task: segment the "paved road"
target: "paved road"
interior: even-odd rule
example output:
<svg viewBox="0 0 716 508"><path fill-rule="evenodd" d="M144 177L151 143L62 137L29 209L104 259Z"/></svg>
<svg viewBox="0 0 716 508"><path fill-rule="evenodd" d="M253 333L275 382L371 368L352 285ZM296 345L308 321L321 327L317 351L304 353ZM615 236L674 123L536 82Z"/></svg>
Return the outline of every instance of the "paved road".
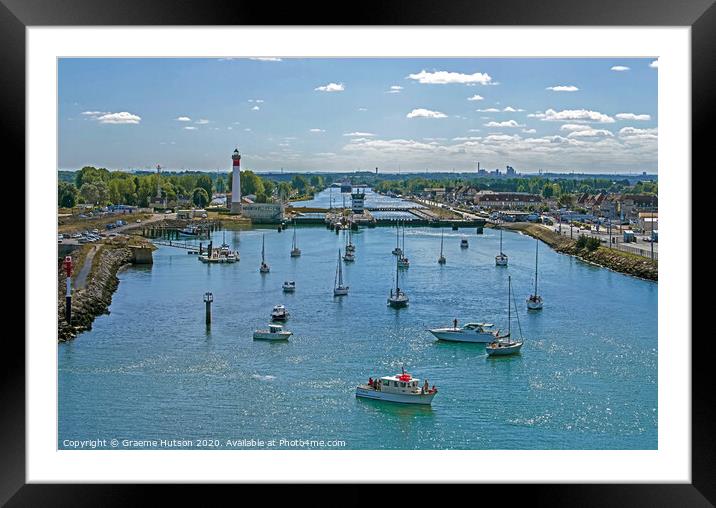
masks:
<svg viewBox="0 0 716 508"><path fill-rule="evenodd" d="M85 258L84 263L79 272L75 280L75 289L81 289L85 287L88 275L90 271L92 264L93 259L98 249L98 245L92 245L92 247Z"/></svg>

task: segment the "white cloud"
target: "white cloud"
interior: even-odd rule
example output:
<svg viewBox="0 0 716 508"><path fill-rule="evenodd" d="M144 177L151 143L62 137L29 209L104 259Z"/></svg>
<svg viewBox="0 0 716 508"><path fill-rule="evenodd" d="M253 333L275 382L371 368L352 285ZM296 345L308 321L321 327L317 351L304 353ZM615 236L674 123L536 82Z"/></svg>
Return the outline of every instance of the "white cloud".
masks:
<svg viewBox="0 0 716 508"><path fill-rule="evenodd" d="M80 114L82 115L95 117L107 114L107 112L97 111L85 111Z"/></svg>
<svg viewBox="0 0 716 508"><path fill-rule="evenodd" d="M649 64L649 67L654 68L658 68L658 59L653 61Z"/></svg>
<svg viewBox="0 0 716 508"><path fill-rule="evenodd" d="M106 113L94 118L101 123L106 124L140 124L141 117L137 115L127 112L118 112L116 113Z"/></svg>
<svg viewBox="0 0 716 508"><path fill-rule="evenodd" d="M358 111L364 112L367 111L367 108L361 107L362 108L358 108Z"/></svg>
<svg viewBox="0 0 716 508"><path fill-rule="evenodd" d="M315 91L330 92L340 92L345 90L345 86L341 83L335 83L331 82L329 84L317 87L314 89Z"/></svg>
<svg viewBox="0 0 716 508"><path fill-rule="evenodd" d="M195 123L199 125L204 125L210 123L209 120L205 119L200 119L195 122Z"/></svg>
<svg viewBox="0 0 716 508"><path fill-rule="evenodd" d="M625 127L619 130L619 136L623 138L636 139L645 139L656 140L658 137L658 131L656 128L648 129L641 129L630 127Z"/></svg>
<svg viewBox="0 0 716 508"><path fill-rule="evenodd" d="M185 122L190 122L191 120L191 118L186 116L180 116L175 119L176 121Z"/></svg>
<svg viewBox="0 0 716 508"><path fill-rule="evenodd" d="M184 129L187 130L197 130L197 127L193 126L185 126Z"/></svg>
<svg viewBox="0 0 716 508"><path fill-rule="evenodd" d="M531 134L536 133L536 129L530 128L526 128L528 129L522 129L523 134L524 133Z"/></svg>
<svg viewBox="0 0 716 508"><path fill-rule="evenodd" d="M556 111L552 109L548 109L543 113L529 114L528 117L540 118L544 121L579 121L586 122L609 123L613 123L615 122L614 118L600 112L582 109L574 110L568 110Z"/></svg>
<svg viewBox="0 0 716 508"><path fill-rule="evenodd" d="M253 111L257 111L260 110L260 107L258 106L254 106L250 109Z"/></svg>
<svg viewBox="0 0 716 508"><path fill-rule="evenodd" d="M394 85L390 87L390 89L385 93L400 93L403 88L403 87L398 85Z"/></svg>
<svg viewBox="0 0 716 508"><path fill-rule="evenodd" d="M555 86L551 86L546 88L546 90L549 90L557 92L574 92L579 90L579 88L573 85L559 85Z"/></svg>
<svg viewBox="0 0 716 508"><path fill-rule="evenodd" d="M613 137L613 132L603 129L593 129L588 129L582 130L578 130L571 132L567 137L569 138L590 137Z"/></svg>
<svg viewBox="0 0 716 508"><path fill-rule="evenodd" d="M484 112L489 113L500 112L500 110L496 108L488 108L486 109L478 109L475 111L480 112Z"/></svg>
<svg viewBox="0 0 716 508"><path fill-rule="evenodd" d="M308 130L310 131L308 132L317 133L322 133L326 131L324 129L316 128L312 128Z"/></svg>
<svg viewBox="0 0 716 508"><path fill-rule="evenodd" d="M251 103L262 103L265 101L262 99L249 99L248 102Z"/></svg>
<svg viewBox="0 0 716 508"><path fill-rule="evenodd" d="M623 120L642 121L647 121L651 119L651 116L647 114L622 113L621 113L615 115L617 119Z"/></svg>
<svg viewBox="0 0 716 508"><path fill-rule="evenodd" d="M611 67L611 70L614 71L621 72L630 70L630 68L626 66L622 66L618 65L619 66L615 66Z"/></svg>
<svg viewBox="0 0 716 508"><path fill-rule="evenodd" d="M480 129L473 128L468 130L470 131L468 132L478 132L482 131Z"/></svg>
<svg viewBox="0 0 716 508"><path fill-rule="evenodd" d="M262 61L279 62L283 60L281 58L273 57L250 57L250 60Z"/></svg>
<svg viewBox="0 0 716 508"><path fill-rule="evenodd" d="M488 74L477 72L473 74L467 74L445 71L428 72L423 69L420 73L407 75L406 79L411 79L416 80L420 83L425 84L476 84L478 83L483 85L490 84L493 79Z"/></svg>
<svg viewBox="0 0 716 508"><path fill-rule="evenodd" d="M477 94L476 94L466 99L469 101L477 101L484 100L484 97L481 96Z"/></svg>
<svg viewBox="0 0 716 508"><path fill-rule="evenodd" d="M508 106L502 109L503 112L523 112L524 110L525 109L514 108L510 106Z"/></svg>
<svg viewBox="0 0 716 508"><path fill-rule="evenodd" d="M560 130L567 131L574 131L587 130L591 128L591 127L585 124L565 124L560 127Z"/></svg>
<svg viewBox="0 0 716 508"><path fill-rule="evenodd" d="M522 124L518 124L515 120L507 120L509 121L498 122L492 121L485 124L484 125L484 126L489 127L507 127L511 128L524 127L526 126Z"/></svg>
<svg viewBox="0 0 716 508"><path fill-rule="evenodd" d="M443 113L438 111L434 111L423 108L414 109L405 116L408 118L445 118L448 116Z"/></svg>
<svg viewBox="0 0 716 508"><path fill-rule="evenodd" d="M249 132L253 131L252 130L251 128L245 128L244 131Z"/></svg>
<svg viewBox="0 0 716 508"><path fill-rule="evenodd" d="M352 132L348 133L344 133L343 136L350 137L373 137L376 135L375 134L367 132Z"/></svg>

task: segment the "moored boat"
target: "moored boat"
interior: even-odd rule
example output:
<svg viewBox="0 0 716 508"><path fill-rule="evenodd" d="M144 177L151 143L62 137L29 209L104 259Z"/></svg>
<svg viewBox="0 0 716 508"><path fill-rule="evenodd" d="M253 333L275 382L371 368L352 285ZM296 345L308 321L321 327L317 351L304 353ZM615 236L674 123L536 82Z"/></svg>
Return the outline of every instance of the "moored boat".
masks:
<svg viewBox="0 0 716 508"><path fill-rule="evenodd" d="M301 251L298 247L297 243L296 230L296 224L294 219L294 231L292 243L292 249L290 253L290 257L300 257L301 255Z"/></svg>
<svg viewBox="0 0 716 508"><path fill-rule="evenodd" d="M486 352L488 356L504 356L519 353L523 344L521 326L519 323L519 316L517 313L517 308L511 288L511 275L508 279L508 330L506 334L501 337L498 332L494 341L486 345ZM511 338L511 304L514 304L515 309L515 313L517 317L521 340L516 341Z"/></svg>
<svg viewBox="0 0 716 508"><path fill-rule="evenodd" d="M262 259L259 271L261 272L259 273L269 273L270 269L269 265L265 262L265 236L262 236Z"/></svg>
<svg viewBox="0 0 716 508"><path fill-rule="evenodd" d="M538 252L539 240L535 239L536 243L535 266L534 293L528 297L526 302L528 310L541 310L543 307L543 298L539 295L537 291L538 273Z"/></svg>
<svg viewBox="0 0 716 508"><path fill-rule="evenodd" d="M269 324L269 330L255 330L253 334L253 340L262 340L277 341L288 340L292 333L292 332L283 329L282 325L273 324Z"/></svg>
<svg viewBox="0 0 716 508"><path fill-rule="evenodd" d="M341 256L341 252L339 248L338 253L338 260L335 279L334 282L334 296L343 296L347 295L349 290L349 286L345 285L343 281L342 271Z"/></svg>
<svg viewBox="0 0 716 508"><path fill-rule="evenodd" d="M427 380L421 385L420 379L413 377L402 368L402 373L391 376L384 376L374 380L371 378L368 383L356 386L356 397L399 403L408 404L430 405L438 390L434 385L430 388Z"/></svg>
<svg viewBox="0 0 716 508"><path fill-rule="evenodd" d="M275 305L271 313L271 319L274 321L283 321L288 320L289 314L286 308L282 305Z"/></svg>
<svg viewBox="0 0 716 508"><path fill-rule="evenodd" d="M502 252L502 230L500 227L500 250L499 254L495 257L496 266L507 266L508 262L508 256Z"/></svg>
<svg viewBox="0 0 716 508"><path fill-rule="evenodd" d="M464 239L461 239L460 247L463 248L468 248L469 246L468 240L466 238L462 238Z"/></svg>
<svg viewBox="0 0 716 508"><path fill-rule="evenodd" d="M389 296L387 300L388 305L395 308L400 308L405 307L409 304L409 299L407 295L404 291L400 289L399 284L399 270L398 259L396 262L396 284L395 289L391 288Z"/></svg>
<svg viewBox="0 0 716 508"><path fill-rule="evenodd" d="M296 288L296 285L295 281L285 281L282 285L283 292L294 292Z"/></svg>
<svg viewBox="0 0 716 508"><path fill-rule="evenodd" d="M435 336L438 340L457 342L484 343L493 342L496 338L496 331L493 329L494 325L490 323L467 323L459 328L457 326L441 328L429 329L429 332Z"/></svg>
<svg viewBox="0 0 716 508"><path fill-rule="evenodd" d="M441 242L440 255L438 259L438 263L440 264L444 264L446 263L446 259L443 254L443 245L444 235L442 229L441 232Z"/></svg>

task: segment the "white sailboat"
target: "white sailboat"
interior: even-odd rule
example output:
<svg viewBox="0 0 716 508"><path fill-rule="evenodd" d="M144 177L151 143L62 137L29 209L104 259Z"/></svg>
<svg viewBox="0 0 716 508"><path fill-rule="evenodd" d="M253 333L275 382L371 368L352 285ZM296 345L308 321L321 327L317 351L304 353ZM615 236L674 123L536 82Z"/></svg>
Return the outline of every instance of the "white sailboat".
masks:
<svg viewBox="0 0 716 508"><path fill-rule="evenodd" d="M496 265L497 266L507 266L508 262L508 256L502 252L502 228L500 228L500 253L495 257Z"/></svg>
<svg viewBox="0 0 716 508"><path fill-rule="evenodd" d="M542 297L538 293L537 289L538 277L538 252L539 240L535 239L536 243L535 266L534 292L527 300L527 306L528 310L541 310L543 307L543 301Z"/></svg>
<svg viewBox="0 0 716 508"><path fill-rule="evenodd" d="M521 327L519 323L519 318L517 311L516 303L512 294L511 285L511 277L508 277L508 330L506 335L500 336L497 333L496 340L486 345L486 351L489 356L502 356L514 354L520 352L523 343ZM511 304L514 304L520 332L520 340L516 341L511 338Z"/></svg>
<svg viewBox="0 0 716 508"><path fill-rule="evenodd" d="M297 245L297 241L296 224L294 219L294 231L292 245L292 249L290 253L290 257L300 257L301 253L301 251L298 247Z"/></svg>
<svg viewBox="0 0 716 508"><path fill-rule="evenodd" d="M405 254L405 223L403 226L402 244L402 248L401 253L398 258L398 266L401 268L409 268L410 265L409 260Z"/></svg>
<svg viewBox="0 0 716 508"><path fill-rule="evenodd" d="M262 259L259 271L261 272L259 273L269 273L270 269L269 265L265 262L265 237L266 236L262 235Z"/></svg>
<svg viewBox="0 0 716 508"><path fill-rule="evenodd" d="M343 256L343 260L346 262L351 262L355 261L355 256L352 251L349 251L348 246L350 242L349 238L350 236L350 229L348 229L346 233L346 251L344 255Z"/></svg>
<svg viewBox="0 0 716 508"><path fill-rule="evenodd" d="M355 253L356 248L352 241L352 221L351 221L348 226L349 226L348 233L348 242L346 245L346 252Z"/></svg>
<svg viewBox="0 0 716 508"><path fill-rule="evenodd" d="M400 226L399 220L396 224L396 247L393 249L392 254L400 256L401 254L402 256L402 249L400 248L399 235L399 224Z"/></svg>
<svg viewBox="0 0 716 508"><path fill-rule="evenodd" d="M396 285L395 289L391 289L387 302L391 307L398 308L404 307L408 305L409 299L407 295L404 291L400 289L399 284L399 265L396 259Z"/></svg>
<svg viewBox="0 0 716 508"><path fill-rule="evenodd" d="M335 279L334 282L334 296L344 296L348 294L349 286L344 285L342 273L341 254L340 248L338 251L338 259Z"/></svg>

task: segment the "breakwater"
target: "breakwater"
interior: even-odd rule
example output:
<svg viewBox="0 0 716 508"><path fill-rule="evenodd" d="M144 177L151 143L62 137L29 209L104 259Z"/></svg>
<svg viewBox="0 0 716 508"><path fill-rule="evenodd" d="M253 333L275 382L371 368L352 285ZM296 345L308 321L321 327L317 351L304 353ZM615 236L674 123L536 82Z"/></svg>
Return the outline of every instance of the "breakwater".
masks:
<svg viewBox="0 0 716 508"><path fill-rule="evenodd" d="M510 223L501 225L504 229L517 230L541 240L558 252L572 255L587 262L595 264L625 274L649 280L658 281L658 262L636 255L601 246L591 251L586 248L579 248L576 241L557 234L539 225L530 223Z"/></svg>

